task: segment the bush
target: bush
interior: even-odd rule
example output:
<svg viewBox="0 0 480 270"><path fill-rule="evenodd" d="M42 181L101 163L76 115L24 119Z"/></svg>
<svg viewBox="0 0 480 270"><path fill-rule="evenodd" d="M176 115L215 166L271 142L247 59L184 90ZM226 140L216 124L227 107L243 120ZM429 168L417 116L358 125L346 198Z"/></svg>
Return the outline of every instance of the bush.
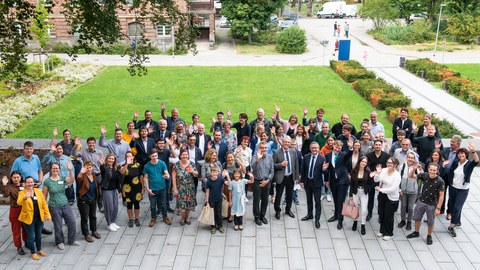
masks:
<svg viewBox="0 0 480 270"><path fill-rule="evenodd" d="M480 106L480 83L468 79L466 78L453 77L445 79L445 87L446 91L453 95L457 96L462 99L468 103L472 102L471 103L475 105Z"/></svg>
<svg viewBox="0 0 480 270"><path fill-rule="evenodd" d="M404 45L422 43L434 40L435 36L435 32L431 31L433 25L425 20L416 20L413 24L407 25L403 25L397 24L385 27L385 28L374 30L370 30L369 32L375 39L380 41L388 45Z"/></svg>
<svg viewBox="0 0 480 270"><path fill-rule="evenodd" d="M359 79L370 79L375 78L375 73L364 68L358 61L351 60L349 61L331 61L331 67L335 67L334 71L338 74L347 82L351 83Z"/></svg>
<svg viewBox="0 0 480 270"><path fill-rule="evenodd" d="M258 32L254 34L253 39L254 42L262 45L271 44L275 44L278 38L278 32L275 30L277 29L270 29L266 30L258 31Z"/></svg>
<svg viewBox="0 0 480 270"><path fill-rule="evenodd" d="M356 81L352 84L354 89L364 98L370 102L374 107L378 109L383 110L390 107L405 107L410 105L411 99L405 97L398 87L392 85L380 78L374 79L361 79Z"/></svg>
<svg viewBox="0 0 480 270"><path fill-rule="evenodd" d="M467 138L468 136L464 134L450 122L444 119L440 119L434 116L432 118L432 124L436 126L442 138L450 138L454 135L459 135L464 138ZM409 111L409 118L415 123L423 123L423 116L428 113L425 109L421 108L416 109L414 108L408 107ZM393 122L397 118L400 116L401 107L397 107L399 108L387 109L387 113L389 121Z"/></svg>
<svg viewBox="0 0 480 270"><path fill-rule="evenodd" d="M282 53L300 54L306 51L307 40L306 36L305 31L297 26L293 26L285 29L278 35L276 46L276 50Z"/></svg>
<svg viewBox="0 0 480 270"><path fill-rule="evenodd" d="M51 44L47 44L46 49L47 50L51 50L53 54L54 53L70 53L72 49L72 47L68 44L69 43L56 41L57 42L55 42Z"/></svg>
<svg viewBox="0 0 480 270"><path fill-rule="evenodd" d="M450 69L445 65L441 65L434 62L426 58L423 59L407 60L405 68L412 73L418 76L420 76L423 71L423 76L427 81L432 82L439 82L451 77L459 77L461 74Z"/></svg>

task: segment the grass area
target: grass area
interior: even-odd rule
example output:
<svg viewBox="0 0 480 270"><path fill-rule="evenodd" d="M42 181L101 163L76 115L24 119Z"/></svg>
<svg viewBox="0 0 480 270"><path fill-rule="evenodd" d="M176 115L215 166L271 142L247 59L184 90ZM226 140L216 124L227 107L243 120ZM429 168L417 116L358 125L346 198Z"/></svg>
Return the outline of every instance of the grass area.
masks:
<svg viewBox="0 0 480 270"><path fill-rule="evenodd" d="M447 66L456 71L461 73L461 76L471 79L479 81L480 79L480 64L447 64Z"/></svg>
<svg viewBox="0 0 480 270"><path fill-rule="evenodd" d="M281 54L275 50L275 44L268 44L264 45L256 44L249 44L241 42L235 44L236 52L240 54L257 54L266 55Z"/></svg>
<svg viewBox="0 0 480 270"><path fill-rule="evenodd" d="M429 51L433 52L434 50L434 42L429 42L427 43L420 43L413 45L393 45L396 47L400 49L415 51ZM445 50L445 52L463 51L472 50L479 50L480 46L476 45L470 45L462 44L455 42L447 42ZM443 45L439 39L439 43L437 46L437 51L438 53L442 53L444 49Z"/></svg>
<svg viewBox="0 0 480 270"><path fill-rule="evenodd" d="M107 128L107 137L112 138L114 128L113 123L117 120L123 128L132 118L134 110L143 115L144 110L151 109L156 120L160 119L160 103L166 102L168 114L173 106L178 107L182 118L190 122L192 113L198 113L202 121L209 126L211 117L219 110L224 111L231 109L234 121L240 112L246 112L252 120L258 107L264 108L268 117L273 112L275 104L281 105L282 118L288 118L290 114L296 113L301 117L305 105L310 109L309 117L314 117L316 108L323 107L326 112L325 117L332 123L338 122L342 113L349 112L352 122L358 127L361 120L368 117L373 107L353 90L350 84L346 83L328 67L150 67L148 75L144 77L131 77L124 67L107 67L105 71L87 83L79 87L68 95L61 101L47 108L36 117L14 133L7 137L12 138L50 138L54 126L61 130L69 128L73 135L78 135L83 138L100 135L99 125L105 124ZM380 112L381 120L387 130L391 130L391 124L385 119L385 113ZM389 131L386 136L391 136Z"/></svg>

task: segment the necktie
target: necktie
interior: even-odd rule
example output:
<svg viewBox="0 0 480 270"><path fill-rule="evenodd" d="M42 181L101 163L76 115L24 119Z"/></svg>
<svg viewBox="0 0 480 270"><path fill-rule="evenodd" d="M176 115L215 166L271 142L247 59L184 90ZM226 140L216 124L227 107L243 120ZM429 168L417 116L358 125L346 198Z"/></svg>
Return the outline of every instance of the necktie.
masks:
<svg viewBox="0 0 480 270"><path fill-rule="evenodd" d="M285 153L286 155L286 159L288 163L286 167L286 173L289 174L291 173L290 165L290 161L288 149Z"/></svg>
<svg viewBox="0 0 480 270"><path fill-rule="evenodd" d="M314 167L316 156L312 156L311 159L309 170L309 178L313 178Z"/></svg>
<svg viewBox="0 0 480 270"><path fill-rule="evenodd" d="M333 162L334 164L332 165L336 165L336 161L338 156L338 154L334 154L334 158Z"/></svg>
<svg viewBox="0 0 480 270"><path fill-rule="evenodd" d="M161 135L162 140L163 139L165 134L164 133L162 130Z"/></svg>

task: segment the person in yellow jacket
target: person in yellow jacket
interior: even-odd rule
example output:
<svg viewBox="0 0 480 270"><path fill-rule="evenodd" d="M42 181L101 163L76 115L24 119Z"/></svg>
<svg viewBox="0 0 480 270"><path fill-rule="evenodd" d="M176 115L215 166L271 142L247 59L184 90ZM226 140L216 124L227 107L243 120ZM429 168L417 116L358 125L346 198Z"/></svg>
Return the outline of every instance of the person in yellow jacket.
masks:
<svg viewBox="0 0 480 270"><path fill-rule="evenodd" d="M46 252L41 249L41 235L44 219L51 220L51 216L45 199L41 190L37 188L34 188L34 179L28 175L25 180L25 189L19 192L17 200L17 204L21 206L21 212L18 219L19 221L23 222L25 230L27 231L27 242L33 258L35 260L39 260L39 256L46 256Z"/></svg>

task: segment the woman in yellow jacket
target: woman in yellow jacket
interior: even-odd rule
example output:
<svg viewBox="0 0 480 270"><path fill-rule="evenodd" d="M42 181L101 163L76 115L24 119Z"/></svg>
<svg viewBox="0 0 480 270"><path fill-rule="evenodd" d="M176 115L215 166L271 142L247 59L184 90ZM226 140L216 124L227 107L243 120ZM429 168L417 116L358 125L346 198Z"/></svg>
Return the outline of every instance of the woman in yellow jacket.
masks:
<svg viewBox="0 0 480 270"><path fill-rule="evenodd" d="M46 256L46 252L41 249L41 235L44 219L51 220L51 216L45 199L41 190L37 188L34 188L34 181L32 177L28 176L25 180L25 189L19 192L17 202L22 208L18 220L23 222L25 230L27 231L27 242L33 258L35 260L39 260L39 255Z"/></svg>

